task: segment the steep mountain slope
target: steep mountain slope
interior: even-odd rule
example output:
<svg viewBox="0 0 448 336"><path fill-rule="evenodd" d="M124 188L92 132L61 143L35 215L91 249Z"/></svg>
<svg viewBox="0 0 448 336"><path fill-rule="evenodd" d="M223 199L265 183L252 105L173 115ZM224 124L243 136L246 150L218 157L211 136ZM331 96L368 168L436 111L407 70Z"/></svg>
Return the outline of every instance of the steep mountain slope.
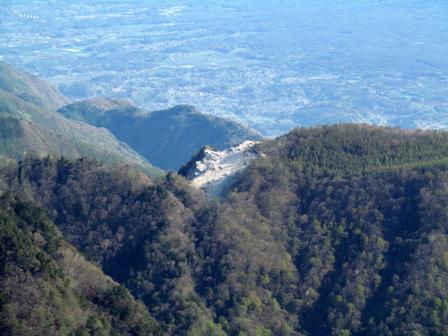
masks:
<svg viewBox="0 0 448 336"><path fill-rule="evenodd" d="M153 174L160 174L159 170L154 168L125 144L121 143L108 131L84 123L71 120L64 117L58 113L51 110L68 101L42 81L16 71L2 63L0 69L0 154L15 159L20 159L27 156L35 156L42 157L47 155L56 156L65 156L69 158L85 157L99 160L110 163L114 162L138 166Z"/></svg>
<svg viewBox="0 0 448 336"><path fill-rule="evenodd" d="M27 160L14 167L2 168L2 186L7 186L16 194L45 208L65 237L114 279L128 288L137 298L141 298L167 335L413 335L445 335L448 330L447 242L448 186L448 133L411 131L355 125L346 125L308 129L298 129L283 137L256 145L255 149L260 155L239 173L226 197L219 201L207 202L203 193L188 186L187 182L172 174L158 180L152 180L137 172L110 169L84 160Z"/></svg>
<svg viewBox="0 0 448 336"><path fill-rule="evenodd" d="M0 198L0 334L5 335L149 335L159 334L159 329L142 304L135 301L129 292L106 276L96 267L85 260L73 247L66 243L55 226L45 215L43 211L32 205L14 200L9 194Z"/></svg>
<svg viewBox="0 0 448 336"><path fill-rule="evenodd" d="M70 101L46 82L38 78L16 70L12 68L0 60L0 89L20 99L45 109L55 110L69 103Z"/></svg>
<svg viewBox="0 0 448 336"><path fill-rule="evenodd" d="M247 140L259 140L261 137L257 132L238 123L227 119L206 115L199 112L193 107L184 105L161 111L156 111L149 113L137 108L126 102L109 99L97 98L95 99L73 103L60 109L59 112L65 116L73 119L87 122L94 125L107 128L119 139L125 142L150 162L162 168L177 171L186 162L190 159L192 155L205 145L209 145L219 150L223 150Z"/></svg>
<svg viewBox="0 0 448 336"><path fill-rule="evenodd" d="M74 162L63 160L30 160L23 162L7 176L8 185L23 199L35 202L48 209L49 214L70 242L93 261L101 265L105 272L124 285L138 298L144 302L153 316L157 318L166 334L179 335L203 335L208 331L219 336L220 327L215 325L212 314L195 290L196 282L195 278L196 270L191 266L197 258L194 242L195 217L193 211L201 206L205 200L202 194L198 194L171 176L160 182L149 180L147 176L137 171L107 168L100 165L82 160Z"/></svg>

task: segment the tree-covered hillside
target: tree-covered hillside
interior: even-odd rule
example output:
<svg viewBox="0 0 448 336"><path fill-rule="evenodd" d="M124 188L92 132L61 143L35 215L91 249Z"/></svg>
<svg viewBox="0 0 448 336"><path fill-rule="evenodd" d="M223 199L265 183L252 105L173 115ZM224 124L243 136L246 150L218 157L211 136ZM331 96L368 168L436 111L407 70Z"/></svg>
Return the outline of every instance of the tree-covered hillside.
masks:
<svg viewBox="0 0 448 336"><path fill-rule="evenodd" d="M172 174L158 182L135 170L111 169L96 163L80 160L73 162L62 160L36 160L30 159L22 162L7 178L9 186L23 199L34 202L47 209L51 218L55 221L67 239L91 260L101 266L106 273L127 287L134 295L145 303L151 313L161 324L165 332L175 335L184 334L202 335L207 330L219 330L220 326L215 326L211 313L195 290L196 284L194 277L197 270L191 264L197 257L194 244L195 211L206 204L202 194L190 188Z"/></svg>
<svg viewBox="0 0 448 336"><path fill-rule="evenodd" d="M354 125L346 125L309 129L298 129L283 137L258 145L259 156L237 180L228 195L219 201L207 202L202 192L193 189L181 178L172 174L160 179L150 179L141 173L108 168L83 160L26 160L17 165L2 167L2 188L8 187L18 197L43 207L67 239L89 259L143 302L166 335L445 335L448 331L448 229L448 168L447 164L448 136L442 132L422 132Z"/></svg>
<svg viewBox="0 0 448 336"><path fill-rule="evenodd" d="M84 259L73 247L66 243L56 227L46 216L44 211L28 203L20 202L7 193L0 200L0 334L5 335L160 335L160 329L141 303L135 301L128 291L103 274L99 269Z"/></svg>

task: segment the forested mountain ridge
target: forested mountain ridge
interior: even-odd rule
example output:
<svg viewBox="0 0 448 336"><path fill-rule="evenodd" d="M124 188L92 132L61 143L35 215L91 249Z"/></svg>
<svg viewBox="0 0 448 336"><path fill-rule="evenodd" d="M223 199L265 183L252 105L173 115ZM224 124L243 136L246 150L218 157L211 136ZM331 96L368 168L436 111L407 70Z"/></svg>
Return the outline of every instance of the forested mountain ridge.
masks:
<svg viewBox="0 0 448 336"><path fill-rule="evenodd" d="M176 171L190 159L192 155L205 145L209 145L219 150L224 150L232 146L237 145L247 140L261 140L261 135L252 129L232 120L204 114L189 105L181 105L165 110L148 112L138 108L126 101L102 98L95 98L72 103L59 109L60 113L69 118L91 124L100 127L104 127L111 131L117 138L126 143L153 164L164 169Z"/></svg>
<svg viewBox="0 0 448 336"><path fill-rule="evenodd" d="M48 155L55 157L63 156L74 159L82 157L99 160L103 162L134 165L152 174L161 174L160 170L152 166L142 157L125 144L118 141L109 131L69 119L56 112L56 109L69 102L69 101L45 82L32 76L20 72L0 62L0 155L19 160L26 157L44 157Z"/></svg>
<svg viewBox="0 0 448 336"><path fill-rule="evenodd" d="M80 160L73 162L62 160L34 160L30 159L23 162L14 170L8 172L4 175L8 185L22 198L36 203L49 210L49 214L67 238L72 243L91 260L96 262L108 274L131 290L134 295L145 302L149 310L162 324L165 333L176 335L181 334L204 334L206 330L220 330L220 326L215 326L212 315L196 292L192 273L198 272L191 264L197 257L194 247L193 231L196 222L194 212L205 206L205 197L171 174L159 181L149 179L137 171L105 168L97 163Z"/></svg>
<svg viewBox="0 0 448 336"><path fill-rule="evenodd" d="M286 249L296 272L293 292L285 296L284 284L278 287L278 295L284 302L299 318L299 329L303 334L316 335L392 335L403 334L442 335L446 333L447 324L444 305L447 301L448 288L443 281L448 271L443 265L445 233L446 201L447 157L448 143L447 132L422 132L354 125L343 125L297 130L269 144L261 144L258 149L267 155L254 163L236 186L235 192L229 198L233 207L243 209L253 207L268 222L273 234ZM252 252L259 257L261 252Z"/></svg>
<svg viewBox="0 0 448 336"><path fill-rule="evenodd" d="M255 146L259 155L239 177L227 195L220 201L207 202L203 193L172 173L160 179L150 179L137 172L109 168L84 160L29 159L1 169L2 188L45 209L69 242L142 301L167 335L442 335L448 332L447 244L448 194L448 135L444 132L423 132L355 125L341 125L295 130L284 136Z"/></svg>
<svg viewBox="0 0 448 336"><path fill-rule="evenodd" d="M444 163L448 156L448 133L440 131L404 130L397 128L380 127L367 125L356 125L344 125L326 126L311 128L299 128L270 142L261 143L257 148L269 156L299 167L316 172L348 175L353 174L360 174L377 170L410 167L427 164Z"/></svg>

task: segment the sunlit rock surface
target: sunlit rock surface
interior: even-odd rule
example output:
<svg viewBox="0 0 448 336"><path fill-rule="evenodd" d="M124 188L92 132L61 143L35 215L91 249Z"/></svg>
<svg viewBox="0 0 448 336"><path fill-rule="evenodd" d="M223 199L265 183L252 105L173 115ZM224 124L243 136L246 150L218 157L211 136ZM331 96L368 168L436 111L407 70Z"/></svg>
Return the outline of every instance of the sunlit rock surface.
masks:
<svg viewBox="0 0 448 336"><path fill-rule="evenodd" d="M224 151L218 151L208 146L203 147L192 159L189 163L182 168L179 173L191 181L192 185L204 190L210 198L221 197L230 185L237 173L246 168L252 160L256 158L259 154L254 149L254 145L260 142L252 141L246 141L241 144Z"/></svg>

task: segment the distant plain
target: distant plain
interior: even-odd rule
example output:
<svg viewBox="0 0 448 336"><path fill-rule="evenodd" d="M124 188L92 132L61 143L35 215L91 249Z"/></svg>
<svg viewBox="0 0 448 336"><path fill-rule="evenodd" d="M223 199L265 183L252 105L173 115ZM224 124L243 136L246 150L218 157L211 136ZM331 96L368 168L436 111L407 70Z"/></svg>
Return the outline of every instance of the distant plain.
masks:
<svg viewBox="0 0 448 336"><path fill-rule="evenodd" d="M129 99L147 110L163 109L178 104L192 104L205 113L234 118L254 127L266 135L278 135L294 127L341 122L364 122L383 125L426 128L448 128L448 2L435 0L423 1L366 0L244 1L217 0L155 1L120 0L106 1L7 1L0 4L0 58L18 68L45 77L73 100L94 96L115 96Z"/></svg>

